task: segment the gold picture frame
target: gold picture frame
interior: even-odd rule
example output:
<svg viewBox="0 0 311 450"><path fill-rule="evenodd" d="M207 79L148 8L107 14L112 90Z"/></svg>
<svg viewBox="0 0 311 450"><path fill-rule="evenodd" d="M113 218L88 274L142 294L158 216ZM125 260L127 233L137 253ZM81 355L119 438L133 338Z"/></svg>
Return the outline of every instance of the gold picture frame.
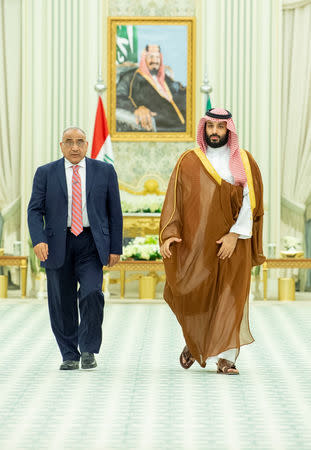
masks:
<svg viewBox="0 0 311 450"><path fill-rule="evenodd" d="M195 141L195 17L108 17L108 91L107 95L109 128L111 140L118 141ZM179 73L186 82L185 84L167 74L167 70L174 71L164 64L170 62L164 60L163 46L159 45L163 61L162 65L166 71L161 86L159 86L157 75L152 80L150 72L142 72L139 64L141 60L137 50L131 61L125 59L130 51L122 53L123 49L122 45L127 39L119 36L121 31L134 30L138 37L135 42L136 46L144 49L143 45L149 45L147 52L151 51L151 45L159 42L143 42L150 29L150 36L154 36L158 27L164 27L159 29L159 41L169 42L165 48L167 56L171 50L171 59L178 63ZM153 125L155 129L148 131L142 128L143 122L137 124L134 110L145 104L135 104L135 85L138 99L139 94L144 97L143 102L158 106L158 113L154 113ZM176 31L176 39L164 40L165 32L172 37ZM179 59L176 58L176 41L180 47ZM141 86L145 87L147 94L143 96ZM180 36L184 37L185 43L181 42ZM180 55L184 55L183 61Z"/></svg>

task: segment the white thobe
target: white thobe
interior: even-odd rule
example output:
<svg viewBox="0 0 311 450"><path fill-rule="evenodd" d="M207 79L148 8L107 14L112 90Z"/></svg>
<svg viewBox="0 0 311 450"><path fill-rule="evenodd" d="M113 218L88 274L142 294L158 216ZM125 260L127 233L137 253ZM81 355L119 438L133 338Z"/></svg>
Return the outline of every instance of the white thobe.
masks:
<svg viewBox="0 0 311 450"><path fill-rule="evenodd" d="M207 147L206 155L209 160L220 177L229 183L234 184L234 178L230 170L229 164L230 156L230 148L226 145L218 148ZM236 223L231 227L230 232L233 232L239 234L239 238L243 239L247 239L252 237L252 228L253 224L251 207L250 203L249 192L248 186L246 185L243 190L243 200L242 204Z"/></svg>
<svg viewBox="0 0 311 450"><path fill-rule="evenodd" d="M230 156L230 148L226 145L218 148L207 147L206 155L209 160L220 177L229 183L234 184L234 178L230 170L229 164ZM243 190L243 201L236 223L231 227L230 231L239 234L239 239L247 239L252 237L252 230L253 222L250 202L248 185L246 185ZM208 362L216 361L220 358L223 358L233 362L235 361L236 349L230 349L214 357L208 358Z"/></svg>
<svg viewBox="0 0 311 450"><path fill-rule="evenodd" d="M156 75L152 75L152 77L154 81L158 90L161 94L164 97L169 101L170 101L168 92L165 91L163 87L160 83Z"/></svg>

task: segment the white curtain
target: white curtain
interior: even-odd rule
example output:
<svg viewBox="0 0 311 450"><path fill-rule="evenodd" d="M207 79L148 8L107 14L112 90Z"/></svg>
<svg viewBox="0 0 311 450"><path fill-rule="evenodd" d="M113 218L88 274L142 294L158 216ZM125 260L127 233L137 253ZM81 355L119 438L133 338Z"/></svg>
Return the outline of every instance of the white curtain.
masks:
<svg viewBox="0 0 311 450"><path fill-rule="evenodd" d="M20 239L20 176L21 120L21 0L1 0L0 3L0 211L4 224L2 239L6 252L12 252L13 246L13 242Z"/></svg>
<svg viewBox="0 0 311 450"><path fill-rule="evenodd" d="M71 125L78 125L86 131L91 148L92 137L98 96L94 88L97 77L99 57L98 50L99 41L108 30L99 28L101 17L99 10L100 0L51 0L47 1L37 0L22 0L22 52L23 56L22 73L22 148L20 153L21 161L21 237L23 253L27 254L29 236L27 222L27 207L31 193L33 176L37 167L61 157L60 143L62 130Z"/></svg>
<svg viewBox="0 0 311 450"><path fill-rule="evenodd" d="M285 1L283 13L283 54L282 87L282 142L281 146L282 152L282 235L291 234L304 239L305 210L311 191L310 175L311 171L311 60L311 1Z"/></svg>
<svg viewBox="0 0 311 450"><path fill-rule="evenodd" d="M280 106L281 100L280 69L282 45L280 33L282 15L281 0L218 0L203 0L206 4L204 10L205 14L202 20L202 27L207 30L208 38L203 44L207 54L208 76L213 87L212 98L213 105L221 105L231 111L238 130L240 146L251 152L259 166L263 177L265 214L264 227L264 250L268 254L267 243L275 244L278 252L280 229L280 163L281 159L280 148ZM203 33L198 39L198 45L203 37ZM203 58L198 51L198 59Z"/></svg>

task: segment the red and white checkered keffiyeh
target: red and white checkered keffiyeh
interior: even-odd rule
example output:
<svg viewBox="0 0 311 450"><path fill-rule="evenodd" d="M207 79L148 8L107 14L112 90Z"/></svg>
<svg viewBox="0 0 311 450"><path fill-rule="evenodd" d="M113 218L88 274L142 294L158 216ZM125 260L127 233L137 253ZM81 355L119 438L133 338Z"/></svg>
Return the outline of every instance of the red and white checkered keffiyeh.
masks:
<svg viewBox="0 0 311 450"><path fill-rule="evenodd" d="M165 68L163 62L163 56L161 52L160 54L160 67L157 75L157 79L162 89L162 90L161 94L169 101L171 101L172 97L171 93L167 90L167 87L165 83ZM141 54L141 57L139 67L140 71L145 75L145 77L149 78L152 83L154 82L151 74L147 66L146 60L147 50L143 50Z"/></svg>
<svg viewBox="0 0 311 450"><path fill-rule="evenodd" d="M227 123L227 128L229 131L228 145L230 149L230 159L229 164L230 170L234 178L236 185L240 185L245 186L247 182L246 174L244 168L242 160L239 149L239 145L238 138L233 120L231 118L227 119L208 117L210 116L205 116L200 119L198 126L197 135L197 142L203 152L206 153L207 144L205 138L205 127L207 121L213 121L218 122L222 121ZM215 108L209 111L214 114L226 115L229 113L224 109L219 108Z"/></svg>

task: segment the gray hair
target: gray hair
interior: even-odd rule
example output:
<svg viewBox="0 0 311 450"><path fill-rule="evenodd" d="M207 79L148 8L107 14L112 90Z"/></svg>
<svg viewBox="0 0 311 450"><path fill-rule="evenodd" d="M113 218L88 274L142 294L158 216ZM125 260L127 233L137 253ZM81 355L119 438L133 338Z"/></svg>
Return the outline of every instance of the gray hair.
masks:
<svg viewBox="0 0 311 450"><path fill-rule="evenodd" d="M81 131L84 135L86 138L86 134L84 130L79 127L75 126L70 126L68 127L64 130L62 134L62 139L64 135L67 131L72 130L77 130Z"/></svg>

